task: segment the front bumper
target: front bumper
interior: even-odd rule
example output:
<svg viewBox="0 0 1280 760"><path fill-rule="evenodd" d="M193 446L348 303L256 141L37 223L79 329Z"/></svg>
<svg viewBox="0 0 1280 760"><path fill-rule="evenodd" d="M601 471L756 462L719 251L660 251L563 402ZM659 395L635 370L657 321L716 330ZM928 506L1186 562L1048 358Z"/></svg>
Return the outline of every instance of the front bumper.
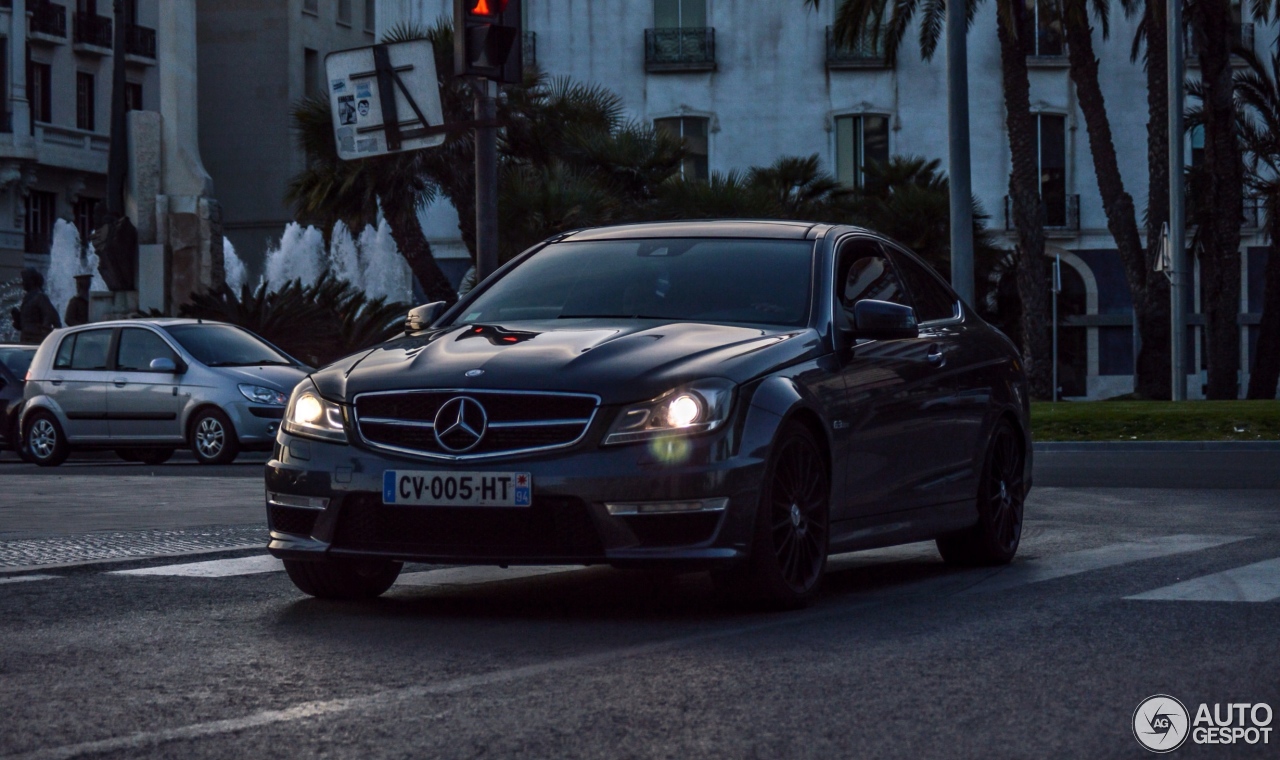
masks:
<svg viewBox="0 0 1280 760"><path fill-rule="evenodd" d="M765 463L757 454L732 454L731 432L722 432L670 442L601 447L595 435L571 448L533 456L453 462L408 457L281 434L266 470L266 492L328 500L313 507L268 504L271 554L282 559L375 558L447 564L611 564L617 566L658 565L683 569L701 569L742 560L750 546ZM387 469L531 472L533 485L533 506L516 508L475 508L383 505L382 478ZM723 510L635 515L611 515L605 503L711 499L728 497Z"/></svg>
<svg viewBox="0 0 1280 760"><path fill-rule="evenodd" d="M229 415L236 430L237 438L242 449L246 451L271 451L274 444L286 409L281 406L271 406L238 402L226 406L225 410Z"/></svg>

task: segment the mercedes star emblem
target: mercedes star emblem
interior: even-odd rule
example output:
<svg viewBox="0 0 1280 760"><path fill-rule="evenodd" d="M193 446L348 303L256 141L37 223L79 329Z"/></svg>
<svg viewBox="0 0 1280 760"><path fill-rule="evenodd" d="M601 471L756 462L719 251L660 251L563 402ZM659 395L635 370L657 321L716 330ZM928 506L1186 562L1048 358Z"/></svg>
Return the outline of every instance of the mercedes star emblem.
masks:
<svg viewBox="0 0 1280 760"><path fill-rule="evenodd" d="M487 415L482 405L473 398L461 396L450 399L441 406L434 419L434 432L437 442L448 451L456 453L466 452L478 445L487 428Z"/></svg>

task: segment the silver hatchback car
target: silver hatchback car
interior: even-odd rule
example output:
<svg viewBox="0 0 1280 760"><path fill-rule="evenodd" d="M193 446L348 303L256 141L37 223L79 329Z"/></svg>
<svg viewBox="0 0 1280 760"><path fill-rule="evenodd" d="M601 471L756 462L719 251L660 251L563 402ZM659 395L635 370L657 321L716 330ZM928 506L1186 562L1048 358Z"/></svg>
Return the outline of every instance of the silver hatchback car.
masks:
<svg viewBox="0 0 1280 760"><path fill-rule="evenodd" d="M75 449L114 449L123 459L156 464L166 461L178 447L189 446L199 463L222 464L233 461L241 450L270 450L292 389L311 369L243 328L224 323L187 319L148 319L97 323L53 331L42 343L30 367L20 425L27 452L38 465L57 466Z"/></svg>

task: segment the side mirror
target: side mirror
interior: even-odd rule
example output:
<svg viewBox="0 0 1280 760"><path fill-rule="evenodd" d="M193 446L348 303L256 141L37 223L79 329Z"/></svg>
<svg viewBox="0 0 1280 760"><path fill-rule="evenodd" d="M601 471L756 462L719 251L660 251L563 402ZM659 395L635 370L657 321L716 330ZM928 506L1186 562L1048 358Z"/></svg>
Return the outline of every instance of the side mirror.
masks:
<svg viewBox="0 0 1280 760"><path fill-rule="evenodd" d="M152 371L174 374L177 374L177 366L173 360L169 358L159 358L151 360L149 366Z"/></svg>
<svg viewBox="0 0 1280 760"><path fill-rule="evenodd" d="M919 329L914 310L909 306L871 299L862 299L854 303L854 314L853 337L860 338L882 340L908 339L918 337Z"/></svg>
<svg viewBox="0 0 1280 760"><path fill-rule="evenodd" d="M444 312L446 305L444 301L437 301L413 308L408 313L405 320L405 333L410 334L427 328Z"/></svg>

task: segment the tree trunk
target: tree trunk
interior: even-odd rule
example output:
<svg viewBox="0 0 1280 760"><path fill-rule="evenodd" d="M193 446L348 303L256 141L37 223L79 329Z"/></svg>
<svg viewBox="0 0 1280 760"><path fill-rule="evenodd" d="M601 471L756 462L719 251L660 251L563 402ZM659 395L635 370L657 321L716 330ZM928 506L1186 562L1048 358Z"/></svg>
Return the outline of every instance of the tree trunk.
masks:
<svg viewBox="0 0 1280 760"><path fill-rule="evenodd" d="M1237 134L1231 56L1234 34L1230 0L1200 0L1190 5L1192 25L1198 47L1204 93L1206 196L1195 200L1207 207L1207 230L1202 230L1200 257L1208 359L1207 397L1211 399L1236 399L1239 393L1240 335L1238 320L1240 308L1240 227L1243 216L1243 162Z"/></svg>
<svg viewBox="0 0 1280 760"><path fill-rule="evenodd" d="M1030 87L1026 61L1030 34L1027 30L1011 29L1002 21L998 25L1001 50L1002 80L1006 110L1006 124L1011 150L1010 199L1018 241L1019 253L1016 277L1021 304L1022 354L1032 397L1040 399L1052 398L1052 339L1048 316L1050 304L1049 269L1045 253L1045 214L1040 196L1036 122L1030 111ZM1023 16L1016 3L1009 14L1000 14L1002 18Z"/></svg>
<svg viewBox="0 0 1280 760"><path fill-rule="evenodd" d="M457 301L457 294L433 257L429 243L422 230L417 215L417 210L412 204L388 203L384 200L383 209L396 244L429 301L443 301L450 305Z"/></svg>
<svg viewBox="0 0 1280 760"><path fill-rule="evenodd" d="M1143 22L1146 26L1147 55L1146 68L1148 111L1148 165L1147 244L1144 264L1145 286L1141 291L1133 291L1135 315L1142 340L1137 359L1136 393L1143 398L1172 399L1171 308L1170 283L1163 273L1155 273L1155 265L1161 251L1161 229L1169 220L1170 207L1168 148L1169 144L1168 121L1167 8L1164 2L1148 0Z"/></svg>
<svg viewBox="0 0 1280 760"><path fill-rule="evenodd" d="M1099 67L1092 43L1092 34L1085 0L1068 0L1064 6L1064 17L1071 76L1076 88L1079 104L1085 120L1097 182L1108 225L1126 273L1142 343L1148 354L1146 363L1139 362L1135 388L1141 395L1168 398L1170 385L1167 299L1162 342L1157 336L1142 332L1143 327L1153 328L1155 319L1138 317L1153 305L1146 292L1150 281L1164 276L1152 275L1138 229L1135 205L1131 195L1125 190L1107 114L1104 96L1099 83ZM1151 360L1161 353L1164 359L1163 366Z"/></svg>
<svg viewBox="0 0 1280 760"><path fill-rule="evenodd" d="M1277 385L1280 380L1280 212L1280 199L1274 196L1268 199L1267 210L1267 224L1269 239L1268 257L1264 277L1264 301L1247 396L1250 399L1275 399L1277 395Z"/></svg>

